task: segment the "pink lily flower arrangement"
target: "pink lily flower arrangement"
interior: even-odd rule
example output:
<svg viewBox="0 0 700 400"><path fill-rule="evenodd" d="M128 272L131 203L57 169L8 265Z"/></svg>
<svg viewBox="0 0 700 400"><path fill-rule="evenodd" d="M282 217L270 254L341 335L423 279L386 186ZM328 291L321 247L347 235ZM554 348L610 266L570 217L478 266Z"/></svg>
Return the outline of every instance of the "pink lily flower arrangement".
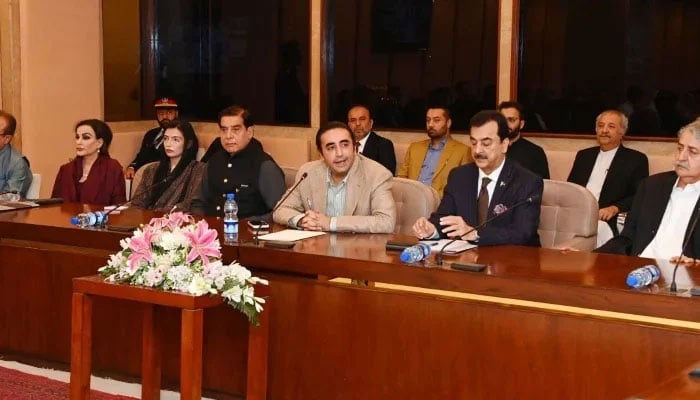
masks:
<svg viewBox="0 0 700 400"><path fill-rule="evenodd" d="M120 241L122 250L110 256L107 264L97 271L110 282L149 287L161 290L179 291L197 296L206 295L222 295L228 304L246 315L251 323L257 324L266 299L254 295L254 285L268 285L266 280L253 276L249 270L235 262L225 265L221 259L220 243L215 229L211 229L206 220L195 221L191 215L180 212L174 212L159 218L154 218L146 225L134 232L133 236Z"/></svg>

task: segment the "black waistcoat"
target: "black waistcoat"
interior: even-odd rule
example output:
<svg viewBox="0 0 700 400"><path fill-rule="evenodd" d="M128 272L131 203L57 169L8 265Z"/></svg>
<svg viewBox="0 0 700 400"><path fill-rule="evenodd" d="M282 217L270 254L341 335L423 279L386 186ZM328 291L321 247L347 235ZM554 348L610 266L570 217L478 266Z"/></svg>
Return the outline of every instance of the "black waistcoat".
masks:
<svg viewBox="0 0 700 400"><path fill-rule="evenodd" d="M259 176L262 163L272 159L262 148L258 141L253 139L245 149L231 156L227 151L219 151L211 157L207 164L207 180L208 186L206 214L214 216L223 216L223 206L227 193L235 193L238 206L238 218L245 218L265 214L271 211L265 203L259 189Z"/></svg>

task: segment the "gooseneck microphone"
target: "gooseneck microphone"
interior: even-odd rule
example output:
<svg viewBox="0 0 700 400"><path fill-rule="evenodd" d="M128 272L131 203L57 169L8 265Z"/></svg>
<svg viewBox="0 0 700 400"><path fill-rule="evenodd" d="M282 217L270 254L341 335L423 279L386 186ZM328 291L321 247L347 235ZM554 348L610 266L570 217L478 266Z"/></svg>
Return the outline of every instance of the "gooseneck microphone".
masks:
<svg viewBox="0 0 700 400"><path fill-rule="evenodd" d="M271 212L270 215L274 215L275 210L276 212L287 199L296 189L300 184L303 181L307 178L308 174L306 171L301 176L282 198L280 199ZM259 232L262 224L258 224L256 228L254 233L254 237L253 241L255 245L259 245Z"/></svg>
<svg viewBox="0 0 700 400"><path fill-rule="evenodd" d="M123 202L116 205L111 209L106 212L102 221L101 228L106 228L107 222L109 215L113 213L116 210L124 206L130 204L133 200L133 196L132 199ZM165 178L146 187L138 192L139 193L147 192L169 181L169 177L165 177Z"/></svg>
<svg viewBox="0 0 700 400"><path fill-rule="evenodd" d="M445 249L450 245L456 241L469 234L480 229L485 226L489 223L511 212L515 209L525 204L533 203L540 199L541 195L534 195L515 203L504 211L489 218L482 223L474 227L469 230L464 234L453 239L446 243L440 250L436 256L436 265L443 265L443 257Z"/></svg>
<svg viewBox="0 0 700 400"><path fill-rule="evenodd" d="M681 262L681 259L687 248L691 240L690 240L697 225L700 218L700 206L695 209L695 215L692 221L692 223L687 233L683 243L682 249L674 268L672 276L672 281L669 290L670 292L675 293L677 292L676 277L677 270Z"/></svg>

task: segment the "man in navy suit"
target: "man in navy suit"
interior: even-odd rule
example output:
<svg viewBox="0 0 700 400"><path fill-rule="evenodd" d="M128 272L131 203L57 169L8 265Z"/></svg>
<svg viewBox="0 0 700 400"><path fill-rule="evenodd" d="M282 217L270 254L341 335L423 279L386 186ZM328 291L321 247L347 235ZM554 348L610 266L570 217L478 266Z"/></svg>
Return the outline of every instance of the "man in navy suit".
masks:
<svg viewBox="0 0 700 400"><path fill-rule="evenodd" d="M348 125L354 136L358 145L358 152L366 157L371 159L381 164L389 170L394 175L396 171L396 158L393 143L388 139L382 137L372 131L373 123L369 108L360 104L352 106L348 112Z"/></svg>
<svg viewBox="0 0 700 400"><path fill-rule="evenodd" d="M540 246L538 230L543 179L506 157L509 144L509 129L505 117L495 110L480 111L470 120L470 142L474 163L463 165L453 169L449 176L442 200L436 212L428 219L420 217L413 226L414 234L421 239L444 237L475 241L480 245L496 245L507 244ZM475 230L489 218L502 214L518 203L521 205L501 217L495 219Z"/></svg>
<svg viewBox="0 0 700 400"><path fill-rule="evenodd" d="M585 187L595 196L599 204L599 220L608 222L614 234L618 233L616 221L619 212L626 212L630 209L636 191L642 180L648 176L648 159L643 153L622 146L622 140L628 126L628 119L624 114L616 110L608 110L601 113L596 120L596 136L599 146L589 148L581 150L576 155L572 169L567 180Z"/></svg>
<svg viewBox="0 0 700 400"><path fill-rule="evenodd" d="M697 214L700 207L700 121L695 121L680 129L675 163L675 170L653 175L645 179L637 191L632 207L626 219L625 225L621 234L611 239L595 251L662 259L669 259L673 262L678 261L678 256L683 252L681 263L696 263L700 257L700 234L692 222L698 218ZM683 251L682 246L687 241L688 245Z"/></svg>

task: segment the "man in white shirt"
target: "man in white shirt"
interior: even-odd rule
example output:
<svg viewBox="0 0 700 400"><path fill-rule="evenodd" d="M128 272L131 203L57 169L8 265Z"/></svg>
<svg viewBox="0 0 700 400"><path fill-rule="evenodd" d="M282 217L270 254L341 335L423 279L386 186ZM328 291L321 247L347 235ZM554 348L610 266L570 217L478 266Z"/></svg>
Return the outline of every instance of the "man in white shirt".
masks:
<svg viewBox="0 0 700 400"><path fill-rule="evenodd" d="M577 154L571 171L567 180L585 187L595 196L599 204L599 219L608 223L613 232L617 233L616 219L619 213L628 211L632 204L637 188L643 179L648 176L648 159L643 153L624 147L622 141L628 126L628 119L624 114L616 110L608 110L601 113L596 120L596 138L599 145L581 150Z"/></svg>
<svg viewBox="0 0 700 400"><path fill-rule="evenodd" d="M694 263L700 256L700 236L693 221L696 220L700 203L700 121L695 121L681 128L678 135L678 144L675 165L676 170L653 175L644 180L637 192L631 209L626 219L625 227L620 235L615 237L596 250L598 252L615 253L671 260L675 262L682 253L681 262ZM688 245L683 249L685 241Z"/></svg>

